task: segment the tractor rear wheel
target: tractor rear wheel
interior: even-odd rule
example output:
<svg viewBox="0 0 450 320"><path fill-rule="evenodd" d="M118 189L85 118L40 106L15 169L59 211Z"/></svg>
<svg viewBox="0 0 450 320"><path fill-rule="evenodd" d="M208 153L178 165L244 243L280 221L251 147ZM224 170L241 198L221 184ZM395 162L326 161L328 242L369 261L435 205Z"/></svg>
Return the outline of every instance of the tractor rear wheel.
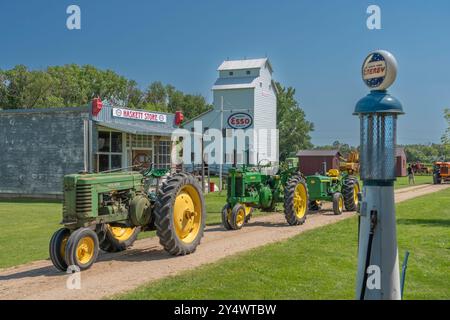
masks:
<svg viewBox="0 0 450 320"><path fill-rule="evenodd" d="M289 225L299 225L304 223L306 219L308 212L308 207L309 203L308 198L308 191L305 179L300 175L296 175L291 177L286 184L284 191L284 206L285 218Z"/></svg>
<svg viewBox="0 0 450 320"><path fill-rule="evenodd" d="M245 222L246 216L246 209L244 205L237 203L233 208L231 214L231 218L229 222L232 229L234 230L238 230L242 228Z"/></svg>
<svg viewBox="0 0 450 320"><path fill-rule="evenodd" d="M65 253L67 241L70 235L70 230L66 228L61 228L53 234L49 244L49 250L50 258L53 264L58 270L62 271L66 271L68 266L65 260Z"/></svg>
<svg viewBox="0 0 450 320"><path fill-rule="evenodd" d="M117 252L125 250L129 247L133 245L141 229L140 227L122 227L117 225L105 224L105 239L100 244L101 249L107 252Z"/></svg>
<svg viewBox="0 0 450 320"><path fill-rule="evenodd" d="M333 207L333 211L335 215L340 215L343 213L344 205L344 199L342 194L338 192L337 192L333 194L333 201L332 199Z"/></svg>
<svg viewBox="0 0 450 320"><path fill-rule="evenodd" d="M232 230L232 228L229 222L229 221L231 217L231 206L228 204L227 204L223 207L221 215L222 219L222 224L226 230Z"/></svg>
<svg viewBox="0 0 450 320"><path fill-rule="evenodd" d="M155 224L160 242L164 249L173 255L185 255L194 252L196 248L199 244L204 233L206 214L204 197L199 183L192 175L184 173L177 173L166 180L159 189L154 209L155 219Z"/></svg>
<svg viewBox="0 0 450 320"><path fill-rule="evenodd" d="M99 243L97 235L94 231L88 228L81 228L74 231L70 236L67 241L65 253L65 260L68 266L78 266L81 270L85 270L91 267L96 260L99 252Z"/></svg>
<svg viewBox="0 0 450 320"><path fill-rule="evenodd" d="M358 194L360 191L360 186L358 180L354 177L348 177L344 179L342 187L342 193L344 200L345 209L348 211L356 211L358 207L359 200L358 199Z"/></svg>

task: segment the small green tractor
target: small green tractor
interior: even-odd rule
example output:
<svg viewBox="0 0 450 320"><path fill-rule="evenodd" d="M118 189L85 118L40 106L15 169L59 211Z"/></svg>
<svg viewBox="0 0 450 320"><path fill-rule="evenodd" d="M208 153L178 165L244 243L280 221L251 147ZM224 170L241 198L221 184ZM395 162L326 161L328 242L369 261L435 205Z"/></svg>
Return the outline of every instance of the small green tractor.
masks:
<svg viewBox="0 0 450 320"><path fill-rule="evenodd" d="M302 175L297 172L297 167L293 166L282 168L275 175L263 173L260 165L256 167L243 166L242 168L233 168L229 170L227 181L227 203L222 210L222 224L228 230L237 230L242 228L245 223L249 221L255 207L264 211L274 211L276 204L283 202L285 211L285 218L290 225L298 225L304 223L308 209L308 190L305 180Z"/></svg>
<svg viewBox="0 0 450 320"><path fill-rule="evenodd" d="M341 173L336 169L330 169L326 175L313 175L305 177L308 188L309 196L309 211L315 211L320 210L322 201L329 201L333 203L333 210L334 214L339 215L345 210L350 211L356 211L358 206L358 194L360 191L360 186L357 178L346 173Z"/></svg>
<svg viewBox="0 0 450 320"><path fill-rule="evenodd" d="M161 244L165 250L174 255L184 255L194 252L203 235L206 217L204 198L198 181L191 175L184 173L169 175L168 170L150 168L143 172L118 172L91 174L74 174L65 176L63 184L64 191L62 228L54 233L49 244L50 258L57 269L64 271L70 266L77 266L81 271L91 267L98 255L100 249L109 252L121 251L132 245L140 231L156 230Z"/></svg>

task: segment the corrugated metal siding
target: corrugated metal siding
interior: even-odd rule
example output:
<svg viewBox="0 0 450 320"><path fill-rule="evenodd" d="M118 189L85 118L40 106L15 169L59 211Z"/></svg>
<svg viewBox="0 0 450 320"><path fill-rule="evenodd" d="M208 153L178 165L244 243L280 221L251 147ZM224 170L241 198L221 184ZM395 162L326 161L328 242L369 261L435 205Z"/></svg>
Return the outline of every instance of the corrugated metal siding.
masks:
<svg viewBox="0 0 450 320"><path fill-rule="evenodd" d="M255 115L254 119L255 123L255 129L277 129L277 124L276 120L277 104L275 91L272 85L272 76L267 67L260 70L261 74L255 90ZM278 145L277 141L274 141L275 137L271 136L272 144L276 144L276 148L275 152L269 151L268 141L265 138L258 142L258 149L257 151L259 159L266 159L274 162L278 162Z"/></svg>
<svg viewBox="0 0 450 320"><path fill-rule="evenodd" d="M57 195L62 194L62 180L64 175L81 171L84 167L84 143L83 120L90 118L86 108L54 109L50 111L40 110L13 112L6 111L0 112L0 159L0 193L4 194L27 195Z"/></svg>

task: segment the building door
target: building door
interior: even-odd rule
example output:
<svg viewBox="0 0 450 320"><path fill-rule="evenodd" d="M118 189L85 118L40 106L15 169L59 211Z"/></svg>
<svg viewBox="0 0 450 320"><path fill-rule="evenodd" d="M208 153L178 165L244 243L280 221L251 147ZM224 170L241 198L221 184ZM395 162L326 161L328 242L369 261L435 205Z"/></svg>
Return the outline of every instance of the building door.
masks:
<svg viewBox="0 0 450 320"><path fill-rule="evenodd" d="M152 162L152 151L150 150L137 150L133 149L132 152L132 165L135 166L141 166L145 168L149 168L149 167Z"/></svg>

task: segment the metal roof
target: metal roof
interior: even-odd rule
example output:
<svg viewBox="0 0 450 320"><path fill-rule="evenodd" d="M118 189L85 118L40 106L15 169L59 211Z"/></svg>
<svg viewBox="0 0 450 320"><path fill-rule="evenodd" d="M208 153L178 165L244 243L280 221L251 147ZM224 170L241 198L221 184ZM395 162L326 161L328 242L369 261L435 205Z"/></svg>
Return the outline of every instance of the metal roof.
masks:
<svg viewBox="0 0 450 320"><path fill-rule="evenodd" d="M273 70L269 60L267 59L269 58L261 58L260 59L256 59L234 60L227 60L222 63L218 68L217 70L219 71L234 70L247 69L260 68L264 67L264 66L267 62L271 71Z"/></svg>
<svg viewBox="0 0 450 320"><path fill-rule="evenodd" d="M406 156L406 155L405 151L403 147L396 147L395 153L396 157L400 156L404 157L402 156Z"/></svg>
<svg viewBox="0 0 450 320"><path fill-rule="evenodd" d="M341 155L339 151L340 150L299 150L296 155L299 156L331 156L333 157L337 155Z"/></svg>
<svg viewBox="0 0 450 320"><path fill-rule="evenodd" d="M256 87L258 78L259 77L238 77L236 78L221 78L217 79L212 89L213 90L237 89L254 88Z"/></svg>

